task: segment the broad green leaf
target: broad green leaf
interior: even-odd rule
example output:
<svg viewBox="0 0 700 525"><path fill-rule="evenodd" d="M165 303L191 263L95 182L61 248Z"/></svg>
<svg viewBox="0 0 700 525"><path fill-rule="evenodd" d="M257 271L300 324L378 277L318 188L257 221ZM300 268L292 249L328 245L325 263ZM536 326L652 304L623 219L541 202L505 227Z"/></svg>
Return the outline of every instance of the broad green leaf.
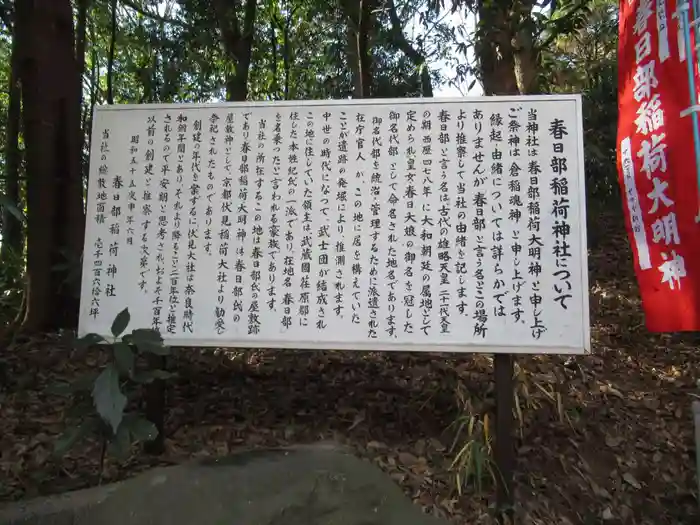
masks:
<svg viewBox="0 0 700 525"><path fill-rule="evenodd" d="M120 312L116 316L112 324L111 328L111 332L114 337L119 337L124 331L128 325L130 321L130 314L127 307Z"/></svg>
<svg viewBox="0 0 700 525"><path fill-rule="evenodd" d="M121 342L117 342L113 346L114 357L118 371L124 375L131 376L134 368L135 358L133 352L128 344Z"/></svg>
<svg viewBox="0 0 700 525"><path fill-rule="evenodd" d="M123 461L127 459L129 455L132 443L130 432L128 428L122 423L119 427L114 437L110 440L109 447L109 452L118 459Z"/></svg>
<svg viewBox="0 0 700 525"><path fill-rule="evenodd" d="M163 357L171 355L171 348L160 343L147 342L143 342L140 344L136 344L138 350L142 353L149 353L154 355Z"/></svg>
<svg viewBox="0 0 700 525"><path fill-rule="evenodd" d="M96 410L102 419L111 426L113 433L116 434L123 417L123 413L127 400L120 388L118 371L112 364L108 364L95 381L93 392L93 399Z"/></svg>
<svg viewBox="0 0 700 525"><path fill-rule="evenodd" d="M59 457L61 457L67 453L79 440L85 437L96 428L95 421L93 420L87 420L74 427L68 429L58 438L54 444L54 454Z"/></svg>
<svg viewBox="0 0 700 525"><path fill-rule="evenodd" d="M87 348L93 345L98 344L105 341L103 337L97 334L93 333L89 333L80 338L76 339L75 346L80 349Z"/></svg>
<svg viewBox="0 0 700 525"><path fill-rule="evenodd" d="M127 417L124 421L123 424L129 431L133 440L144 442L154 440L158 435L158 431L155 425L148 420L142 417L132 415Z"/></svg>
<svg viewBox="0 0 700 525"><path fill-rule="evenodd" d="M163 339L158 331L151 329L135 329L128 337L129 343L135 345L140 353L148 353L160 356L165 356L170 355L171 349L163 344Z"/></svg>
<svg viewBox="0 0 700 525"><path fill-rule="evenodd" d="M51 395L68 396L84 391L88 391L93 387L95 379L97 375L93 373L89 373L71 382L60 382L50 385L46 389L46 393Z"/></svg>
<svg viewBox="0 0 700 525"><path fill-rule="evenodd" d="M134 329L131 334L131 340L133 344L138 344L142 342L147 342L162 343L163 339L161 335L157 330L151 329Z"/></svg>

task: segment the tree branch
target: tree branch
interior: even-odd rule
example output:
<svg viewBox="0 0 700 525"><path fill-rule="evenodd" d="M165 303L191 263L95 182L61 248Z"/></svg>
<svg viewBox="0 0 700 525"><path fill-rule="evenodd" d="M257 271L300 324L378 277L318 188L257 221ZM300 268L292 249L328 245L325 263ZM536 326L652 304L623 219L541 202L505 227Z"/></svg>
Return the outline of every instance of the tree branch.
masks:
<svg viewBox="0 0 700 525"><path fill-rule="evenodd" d="M394 0L388 0L387 5L391 24L390 33L396 46L401 50L416 68L420 68L421 84L424 97L433 97L432 84L425 57L420 52L416 50L406 38L403 32L402 24L397 12Z"/></svg>
<svg viewBox="0 0 700 525"><path fill-rule="evenodd" d="M12 20L13 16L10 8L3 4L0 7L0 20L7 29L8 31L12 32L13 26Z"/></svg>
<svg viewBox="0 0 700 525"><path fill-rule="evenodd" d="M160 16L159 14L148 11L141 6L137 5L135 1L131 0L122 0L122 4L126 6L135 11L143 16L151 19L157 21L165 23L174 25L185 28L190 28L190 26L182 21L171 18Z"/></svg>
<svg viewBox="0 0 700 525"><path fill-rule="evenodd" d="M555 39L562 35L561 26L568 22L579 12L588 6L590 0L582 0L561 17L551 21L547 24L537 36L538 39L546 30L550 29L551 31L547 39L538 46L539 50L548 49L553 43Z"/></svg>
<svg viewBox="0 0 700 525"><path fill-rule="evenodd" d="M250 38L252 44L252 39L254 31L254 27L256 15L256 6L257 8L256 0L247 0L245 6L244 10L243 27L243 38Z"/></svg>

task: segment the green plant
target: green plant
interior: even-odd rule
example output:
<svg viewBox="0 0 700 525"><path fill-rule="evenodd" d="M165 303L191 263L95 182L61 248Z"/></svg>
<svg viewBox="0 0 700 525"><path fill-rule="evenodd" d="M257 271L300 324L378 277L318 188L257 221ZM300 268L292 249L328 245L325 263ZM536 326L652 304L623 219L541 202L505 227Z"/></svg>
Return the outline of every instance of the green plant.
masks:
<svg viewBox="0 0 700 525"><path fill-rule="evenodd" d="M456 428L455 436L450 449L450 454L455 454L449 470L453 472L455 489L460 497L471 484L478 495L482 492L485 482L488 481L494 484L497 482L497 469L494 461L492 443L489 414L475 409L474 404L460 383L457 388L456 396L459 406L459 415L450 426Z"/></svg>
<svg viewBox="0 0 700 525"><path fill-rule="evenodd" d="M49 392L69 397L71 401L66 416L72 423L55 443L55 453L61 457L79 441L87 437L97 437L102 445L100 465L100 479L105 457L108 451L119 458L126 458L134 443L153 440L159 435L155 425L136 412L126 412L128 401L137 395L139 386L157 380L169 379L175 375L160 369L147 369L138 359L147 354L162 356L170 355L170 348L164 345L160 332L150 329L136 329L122 336L130 321L129 309L123 309L115 318L111 327L112 338L108 340L98 334L90 333L74 341L76 347L83 348L98 345L109 351L110 359L99 373L95 372L71 382L65 382L54 385Z"/></svg>
<svg viewBox="0 0 700 525"><path fill-rule="evenodd" d="M5 250L3 259L0 265L0 324L8 325L20 309L23 297L25 284L24 273L24 268L25 262L22 253L18 253L12 250Z"/></svg>

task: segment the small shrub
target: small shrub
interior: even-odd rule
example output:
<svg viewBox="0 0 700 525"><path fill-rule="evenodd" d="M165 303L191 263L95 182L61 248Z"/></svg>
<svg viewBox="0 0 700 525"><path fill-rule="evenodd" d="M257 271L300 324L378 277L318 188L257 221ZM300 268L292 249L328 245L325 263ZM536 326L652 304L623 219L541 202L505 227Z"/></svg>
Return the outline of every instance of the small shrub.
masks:
<svg viewBox="0 0 700 525"><path fill-rule="evenodd" d="M131 333L123 335L130 321L129 309L123 309L115 318L111 327L112 337L109 341L97 334L90 333L74 341L77 348L84 348L96 345L109 352L111 358L101 371L96 371L74 381L55 384L50 389L50 393L66 396L71 400L66 416L68 420L73 422L58 439L55 444L55 454L62 456L81 440L88 437L96 437L101 443L100 478L107 451L120 459L126 458L135 442L151 441L159 435L155 425L136 412L126 412L128 401L138 396L138 387L158 379L169 379L175 375L162 370L137 367L139 357L149 354L168 356L171 352L169 347L165 346L159 332L151 329L135 329Z"/></svg>

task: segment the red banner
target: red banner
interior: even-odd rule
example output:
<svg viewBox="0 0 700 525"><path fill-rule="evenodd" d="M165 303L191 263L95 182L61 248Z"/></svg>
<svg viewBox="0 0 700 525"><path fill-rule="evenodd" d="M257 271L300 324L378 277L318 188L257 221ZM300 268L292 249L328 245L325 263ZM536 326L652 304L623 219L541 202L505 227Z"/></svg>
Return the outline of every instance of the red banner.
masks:
<svg viewBox="0 0 700 525"><path fill-rule="evenodd" d="M691 105L687 64L691 61L693 72L697 71L694 50L688 57L683 36L684 12L677 10L678 0L622 0L620 5L618 102L619 110L617 161L627 228L634 255L635 269L639 284L648 329L653 332L700 331L700 223L696 222L699 212L699 205L692 114L681 116Z"/></svg>

